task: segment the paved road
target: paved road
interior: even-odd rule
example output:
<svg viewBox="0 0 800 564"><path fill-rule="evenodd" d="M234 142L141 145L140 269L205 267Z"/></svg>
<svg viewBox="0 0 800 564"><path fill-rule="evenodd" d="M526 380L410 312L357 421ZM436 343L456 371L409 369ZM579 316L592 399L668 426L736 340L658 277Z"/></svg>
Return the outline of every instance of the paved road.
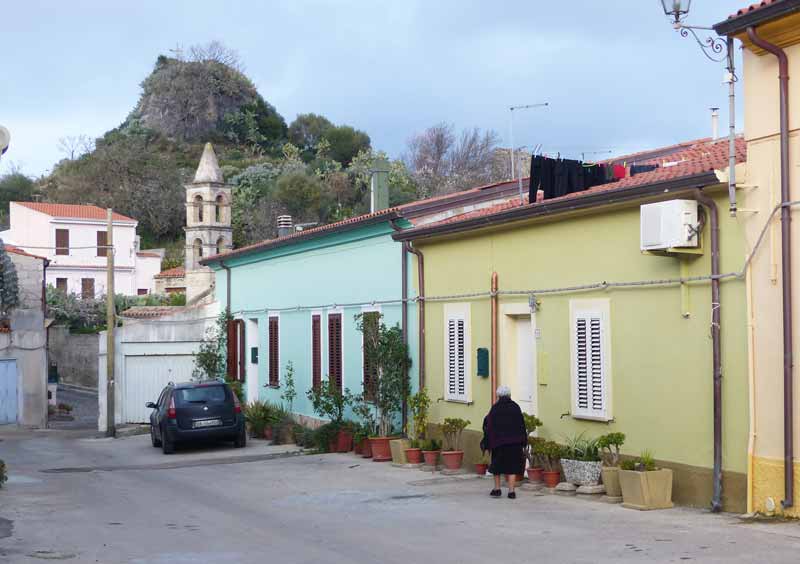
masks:
<svg viewBox="0 0 800 564"><path fill-rule="evenodd" d="M74 420L68 421L59 421L51 420L49 426L54 429L97 429L98 407L98 397L96 392L87 391L65 386L59 386L57 392L57 399L58 403L65 403L73 407L72 414Z"/></svg>
<svg viewBox="0 0 800 564"><path fill-rule="evenodd" d="M147 437L90 440L63 433L0 433L0 456L10 464L13 479L0 494L0 561L29 563L57 557L67 562L105 563L284 562L289 563L530 562L537 561L587 563L610 562L796 562L800 553L800 524L751 525L734 518L685 509L643 513L595 502L522 492L516 501L489 499L487 479L457 480L366 461L347 455L295 455L261 443L240 451L224 445L207 451L196 449L165 457L149 446Z"/></svg>

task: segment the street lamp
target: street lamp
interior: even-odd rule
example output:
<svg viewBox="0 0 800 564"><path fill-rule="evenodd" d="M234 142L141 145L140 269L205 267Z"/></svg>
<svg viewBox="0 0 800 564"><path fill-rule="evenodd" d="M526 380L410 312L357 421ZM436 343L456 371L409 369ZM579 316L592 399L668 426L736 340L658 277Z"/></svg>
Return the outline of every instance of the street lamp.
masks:
<svg viewBox="0 0 800 564"><path fill-rule="evenodd" d="M724 82L728 84L729 90L729 201L729 211L731 216L735 218L737 209L735 187L735 82L739 79L735 76L733 38L729 36L726 40L719 36L708 36L704 39L700 38L695 30L714 31L711 27L685 25L683 21L688 15L692 0L661 0L662 7L665 15L674 19L672 23L674 29L679 31L680 35L685 38L692 35L706 57L714 62L726 61L727 69Z"/></svg>
<svg viewBox="0 0 800 564"><path fill-rule="evenodd" d="M549 102L540 103L523 105L511 106L509 107L510 115L510 133L511 155L511 176L512 182L515 177L515 152L514 145L513 122L514 111L549 106ZM518 179L519 194L520 198L520 205L524 205L521 172Z"/></svg>

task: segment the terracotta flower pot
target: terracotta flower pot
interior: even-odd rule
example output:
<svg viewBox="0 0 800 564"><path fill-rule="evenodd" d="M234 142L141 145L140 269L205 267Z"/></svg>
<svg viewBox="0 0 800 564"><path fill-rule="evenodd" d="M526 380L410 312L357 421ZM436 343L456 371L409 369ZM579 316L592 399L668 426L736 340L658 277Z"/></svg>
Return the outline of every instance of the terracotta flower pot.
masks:
<svg viewBox="0 0 800 564"><path fill-rule="evenodd" d="M555 488L560 481L560 471L542 471L543 479L546 487L551 488Z"/></svg>
<svg viewBox="0 0 800 564"><path fill-rule="evenodd" d="M462 451L444 451L440 454L442 454L443 463L446 469L451 470L457 470L461 468L463 460L464 452Z"/></svg>
<svg viewBox="0 0 800 564"><path fill-rule="evenodd" d="M329 439L329 440L327 452L332 453L336 453L338 449L338 438L339 437L335 436Z"/></svg>
<svg viewBox="0 0 800 564"><path fill-rule="evenodd" d="M392 460L391 450L389 442L389 437L372 437L369 439L371 448L373 461L378 462L386 462Z"/></svg>
<svg viewBox="0 0 800 564"><path fill-rule="evenodd" d="M440 451L436 450L434 451L422 451L423 458L424 460L424 464L428 466L436 466L437 464Z"/></svg>
<svg viewBox="0 0 800 564"><path fill-rule="evenodd" d="M476 463L475 465L476 473L481 476L485 475L487 471L488 467L488 464L484 463Z"/></svg>
<svg viewBox="0 0 800 564"><path fill-rule="evenodd" d="M351 432L347 430L339 430L337 436L337 452L341 453L345 453L349 452L352 448L353 436Z"/></svg>
<svg viewBox="0 0 800 564"><path fill-rule="evenodd" d="M420 448L409 448L405 450L406 459L408 464L418 464L422 462L422 452Z"/></svg>
<svg viewBox="0 0 800 564"><path fill-rule="evenodd" d="M543 480L543 468L539 467L529 467L527 471L529 481L537 483L541 483Z"/></svg>
<svg viewBox="0 0 800 564"><path fill-rule="evenodd" d="M369 438L362 439L361 445L362 457L367 458L371 458L372 456L371 444Z"/></svg>
<svg viewBox="0 0 800 564"><path fill-rule="evenodd" d="M356 442L354 438L353 446L353 450L354 454L359 455L363 454L362 445L363 440L362 442L361 440L357 441Z"/></svg>
<svg viewBox="0 0 800 564"><path fill-rule="evenodd" d="M619 476L619 467L602 467L602 481L606 491L606 496L613 497L621 497L622 495Z"/></svg>
<svg viewBox="0 0 800 564"><path fill-rule="evenodd" d="M265 427L263 433L264 439L269 440L273 440L273 428L271 427Z"/></svg>

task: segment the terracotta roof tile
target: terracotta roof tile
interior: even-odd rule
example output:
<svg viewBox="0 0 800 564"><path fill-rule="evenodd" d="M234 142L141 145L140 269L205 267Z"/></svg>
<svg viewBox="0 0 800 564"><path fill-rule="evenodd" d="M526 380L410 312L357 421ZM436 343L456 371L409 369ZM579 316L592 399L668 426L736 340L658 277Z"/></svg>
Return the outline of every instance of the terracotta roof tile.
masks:
<svg viewBox="0 0 800 564"><path fill-rule="evenodd" d="M166 278L185 277L185 267L175 267L162 271L154 276L154 278Z"/></svg>
<svg viewBox="0 0 800 564"><path fill-rule="evenodd" d="M107 217L107 211L97 206L91 205L63 204L32 202L13 202L13 203L53 217L73 219L105 220ZM136 220L113 211L113 219L117 221L136 222Z"/></svg>
<svg viewBox="0 0 800 564"><path fill-rule="evenodd" d="M148 252L144 251L139 251L136 253L138 257L147 258L162 258L160 257L162 256L157 253Z"/></svg>
<svg viewBox="0 0 800 564"><path fill-rule="evenodd" d="M735 18L761 9L765 7L774 3L782 1L783 0L762 0L762 1L752 4L744 8L740 9L735 13L730 15L729 19Z"/></svg>
<svg viewBox="0 0 800 564"><path fill-rule="evenodd" d="M42 260L49 260L44 257L37 255L32 254L27 252L20 248L6 243L5 247L6 251L16 254L30 257Z"/></svg>
<svg viewBox="0 0 800 564"><path fill-rule="evenodd" d="M146 318L156 318L171 314L183 312L187 309L186 306L134 306L120 313L122 317L131 318L148 319Z"/></svg>

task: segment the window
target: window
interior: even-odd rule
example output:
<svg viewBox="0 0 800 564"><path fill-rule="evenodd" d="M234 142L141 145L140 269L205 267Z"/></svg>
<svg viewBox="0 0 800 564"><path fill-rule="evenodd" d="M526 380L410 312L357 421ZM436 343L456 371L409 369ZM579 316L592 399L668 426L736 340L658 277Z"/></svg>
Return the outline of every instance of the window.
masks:
<svg viewBox="0 0 800 564"><path fill-rule="evenodd" d="M449 401L467 402L471 401L470 390L470 376L471 372L469 326L469 304L445 304L445 399Z"/></svg>
<svg viewBox="0 0 800 564"><path fill-rule="evenodd" d="M96 236L97 253L96 256L101 257L106 257L108 248L104 248L107 246L107 231L97 231Z"/></svg>
<svg viewBox="0 0 800 564"><path fill-rule="evenodd" d="M68 293L68 289L67 278L56 278L56 289L64 293Z"/></svg>
<svg viewBox="0 0 800 564"><path fill-rule="evenodd" d="M203 199L202 195L197 194L194 199L194 204L196 211L196 216L197 222L202 222L204 217L203 208Z"/></svg>
<svg viewBox="0 0 800 564"><path fill-rule="evenodd" d="M222 195L217 195L215 202L215 219L216 223L221 223L223 220L223 213L224 199Z"/></svg>
<svg viewBox="0 0 800 564"><path fill-rule="evenodd" d="M268 319L268 325L269 363L268 367L269 385L275 387L279 386L279 372L280 368L279 357L279 316L270 316Z"/></svg>
<svg viewBox="0 0 800 564"><path fill-rule="evenodd" d="M343 378L342 339L342 313L328 313L328 376L330 380L340 392L343 388L342 383Z"/></svg>
<svg viewBox="0 0 800 564"><path fill-rule="evenodd" d="M225 249L225 243L224 238L220 237L217 241L216 248L216 254L221 254Z"/></svg>
<svg viewBox="0 0 800 564"><path fill-rule="evenodd" d="M198 238L194 240L192 248L193 252L193 256L194 260L193 263L195 267L199 267L199 261L203 256L203 244L202 240Z"/></svg>
<svg viewBox="0 0 800 564"><path fill-rule="evenodd" d="M143 289L141 288L137 290L137 295L141 295L140 296L144 295L148 295L149 291L148 289Z"/></svg>
<svg viewBox="0 0 800 564"><path fill-rule="evenodd" d="M88 300L89 299L94 299L95 295L95 287L93 278L81 278L81 293L82 299Z"/></svg>
<svg viewBox="0 0 800 564"><path fill-rule="evenodd" d="M315 313L312 317L312 387L317 390L321 384L321 316Z"/></svg>
<svg viewBox="0 0 800 564"><path fill-rule="evenodd" d="M55 233L56 235L56 248L55 255L69 255L69 229L56 229Z"/></svg>
<svg viewBox="0 0 800 564"><path fill-rule="evenodd" d="M364 343L362 347L363 377L364 398L369 401L374 401L377 381L377 369L368 354L367 344L368 340L374 343L378 335L378 331L380 319L380 312L375 311L363 312L363 335Z"/></svg>
<svg viewBox="0 0 800 564"><path fill-rule="evenodd" d="M573 417L603 420L611 420L610 399L610 356L608 320L609 314L609 304L607 300L574 300L570 302L571 321Z"/></svg>
<svg viewBox="0 0 800 564"><path fill-rule="evenodd" d="M219 385L203 385L193 388L185 388L177 389L175 395L177 405L196 404L204 405L209 404L220 404L226 402L226 387Z"/></svg>

